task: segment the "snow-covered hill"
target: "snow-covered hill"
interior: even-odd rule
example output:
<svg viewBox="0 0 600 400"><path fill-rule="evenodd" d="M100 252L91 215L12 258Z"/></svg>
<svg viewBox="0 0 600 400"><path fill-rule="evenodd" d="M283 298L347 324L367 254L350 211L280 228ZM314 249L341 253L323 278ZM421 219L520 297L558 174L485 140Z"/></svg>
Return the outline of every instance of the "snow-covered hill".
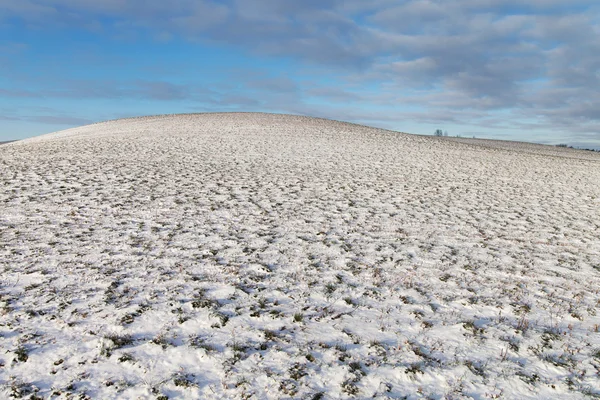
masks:
<svg viewBox="0 0 600 400"><path fill-rule="evenodd" d="M0 397L60 398L243 398L247 399L428 398L578 399L600 394L600 154L563 149L484 141L476 144L390 132L346 123L297 116L228 113L150 117L105 122L0 146Z"/></svg>

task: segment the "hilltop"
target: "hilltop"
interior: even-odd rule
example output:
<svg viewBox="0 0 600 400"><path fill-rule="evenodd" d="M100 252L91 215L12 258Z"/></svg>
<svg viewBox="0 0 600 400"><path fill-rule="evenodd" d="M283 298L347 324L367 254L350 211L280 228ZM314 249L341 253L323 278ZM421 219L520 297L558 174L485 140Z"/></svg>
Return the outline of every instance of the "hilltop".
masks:
<svg viewBox="0 0 600 400"><path fill-rule="evenodd" d="M35 395L56 398L238 398L552 398L577 399L600 394L600 292L600 154L546 146L417 136L318 118L256 113L217 113L147 117L110 121L49 134L0 146L0 307L0 377L2 397Z"/></svg>

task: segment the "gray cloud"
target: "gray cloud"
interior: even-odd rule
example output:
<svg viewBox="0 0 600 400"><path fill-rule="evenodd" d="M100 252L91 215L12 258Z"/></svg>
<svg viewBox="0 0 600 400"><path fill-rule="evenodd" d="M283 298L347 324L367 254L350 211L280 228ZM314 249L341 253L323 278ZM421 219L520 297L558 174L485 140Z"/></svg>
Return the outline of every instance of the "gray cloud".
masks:
<svg viewBox="0 0 600 400"><path fill-rule="evenodd" d="M22 121L54 125L73 126L92 124L95 121L85 118L74 117L57 114L59 115L19 115L13 112L7 112L4 110L0 110L0 120L9 121Z"/></svg>
<svg viewBox="0 0 600 400"><path fill-rule="evenodd" d="M62 80L52 83L51 87L41 88L35 91L16 89L6 89L0 88L0 96L10 98L24 97L35 98L61 98L84 99L119 99L136 98L149 100L166 101L189 100L201 100L216 92L199 86L176 84L164 81L154 81L138 80L131 82L125 82L113 80Z"/></svg>
<svg viewBox="0 0 600 400"><path fill-rule="evenodd" d="M338 101L357 101L364 100L366 96L362 96L353 92L349 91L336 87L320 87L319 86L306 90L306 95L313 96L319 98L326 99L330 99Z"/></svg>
<svg viewBox="0 0 600 400"><path fill-rule="evenodd" d="M276 77L270 77L260 78L249 80L246 84L247 87L253 89L264 90L274 92L295 92L299 90L298 85L291 79L287 77L283 76L278 76Z"/></svg>
<svg viewBox="0 0 600 400"><path fill-rule="evenodd" d="M32 98L39 97L39 94L30 91L18 89L6 89L0 88L0 96L2 97L17 98Z"/></svg>

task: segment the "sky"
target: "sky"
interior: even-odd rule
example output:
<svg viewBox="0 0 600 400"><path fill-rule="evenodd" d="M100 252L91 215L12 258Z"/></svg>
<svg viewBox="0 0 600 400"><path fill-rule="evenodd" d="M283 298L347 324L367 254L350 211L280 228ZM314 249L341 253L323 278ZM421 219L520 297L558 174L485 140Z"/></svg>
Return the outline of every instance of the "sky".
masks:
<svg viewBox="0 0 600 400"><path fill-rule="evenodd" d="M224 111L254 111L299 114L348 121L410 133L431 134L438 128L456 136L528 141L552 144L564 143L579 147L600 148L600 2L587 0L301 0L0 0L0 141L23 138L105 120L144 115Z"/></svg>

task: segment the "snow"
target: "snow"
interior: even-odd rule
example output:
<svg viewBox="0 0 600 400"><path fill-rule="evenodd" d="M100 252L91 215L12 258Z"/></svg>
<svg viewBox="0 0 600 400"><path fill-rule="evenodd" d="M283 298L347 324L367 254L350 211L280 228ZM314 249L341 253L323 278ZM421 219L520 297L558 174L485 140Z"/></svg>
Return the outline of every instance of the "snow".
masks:
<svg viewBox="0 0 600 400"><path fill-rule="evenodd" d="M577 399L600 395L600 154L519 143L415 136L322 119L284 115L223 113L150 117L111 121L6 144L0 147L0 397L87 398L321 398L544 399Z"/></svg>

